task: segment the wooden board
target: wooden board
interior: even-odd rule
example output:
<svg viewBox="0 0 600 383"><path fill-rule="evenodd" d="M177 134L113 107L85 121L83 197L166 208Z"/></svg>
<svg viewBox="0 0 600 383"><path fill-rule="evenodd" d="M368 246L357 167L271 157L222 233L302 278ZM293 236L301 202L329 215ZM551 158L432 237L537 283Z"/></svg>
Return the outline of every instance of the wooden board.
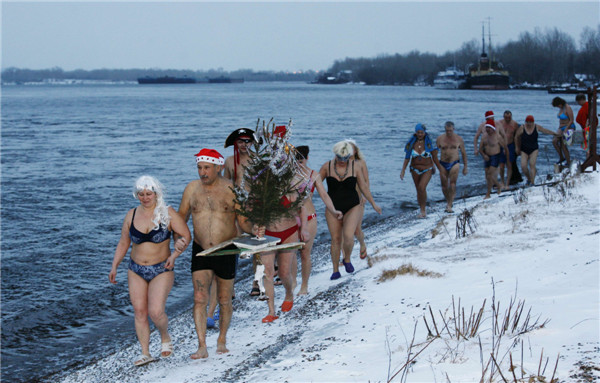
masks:
<svg viewBox="0 0 600 383"><path fill-rule="evenodd" d="M254 237L248 236L244 236L238 237L233 239L233 244L239 248L257 250L262 248L269 247L273 246L279 243L282 239L275 237L266 235L260 239Z"/></svg>
<svg viewBox="0 0 600 383"><path fill-rule="evenodd" d="M302 248L306 244L303 242L293 242L291 243L276 245L265 247L258 249L248 249L242 248L222 250L217 250L207 252L212 249L209 249L199 253L195 254L195 256L214 256L231 255L240 254L240 258L248 258L250 255L279 250L290 249L298 249ZM223 247L219 247L222 249Z"/></svg>
<svg viewBox="0 0 600 383"><path fill-rule="evenodd" d="M235 238L232 238L232 239L222 242L208 249L202 251L202 252L195 254L197 256L204 256L215 252L216 251L220 250L230 245L232 245Z"/></svg>

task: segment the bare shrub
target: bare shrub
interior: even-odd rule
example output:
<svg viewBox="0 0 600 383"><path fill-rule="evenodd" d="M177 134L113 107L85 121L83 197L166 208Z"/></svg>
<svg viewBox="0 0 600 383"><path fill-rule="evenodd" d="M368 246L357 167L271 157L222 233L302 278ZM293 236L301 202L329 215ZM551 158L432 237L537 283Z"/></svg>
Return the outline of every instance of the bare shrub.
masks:
<svg viewBox="0 0 600 383"><path fill-rule="evenodd" d="M463 238L469 235L474 233L477 227L477 224L473 216L471 210L465 209L457 216L456 225L456 239Z"/></svg>

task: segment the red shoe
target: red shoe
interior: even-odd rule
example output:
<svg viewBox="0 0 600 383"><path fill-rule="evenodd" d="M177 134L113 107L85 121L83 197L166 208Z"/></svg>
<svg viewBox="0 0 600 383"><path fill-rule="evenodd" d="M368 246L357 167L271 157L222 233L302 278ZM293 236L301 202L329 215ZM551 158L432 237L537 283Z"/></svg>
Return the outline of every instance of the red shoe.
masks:
<svg viewBox="0 0 600 383"><path fill-rule="evenodd" d="M279 318L278 316L268 315L262 319L262 322L265 323L270 323L274 321Z"/></svg>
<svg viewBox="0 0 600 383"><path fill-rule="evenodd" d="M285 301L282 303L281 310L283 312L288 312L292 309L293 305L293 301Z"/></svg>

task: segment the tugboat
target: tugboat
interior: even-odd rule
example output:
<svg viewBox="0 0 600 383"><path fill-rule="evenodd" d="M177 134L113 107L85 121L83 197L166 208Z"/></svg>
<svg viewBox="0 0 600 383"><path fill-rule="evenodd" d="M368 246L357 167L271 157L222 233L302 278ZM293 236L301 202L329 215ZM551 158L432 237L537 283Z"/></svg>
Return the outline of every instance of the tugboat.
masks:
<svg viewBox="0 0 600 383"><path fill-rule="evenodd" d="M482 25L482 52L478 62L478 64L472 64L469 68L469 72L467 75L467 86L471 89L500 90L504 90L509 89L509 73L500 62L494 60L493 57L489 57L485 50L484 25ZM491 56L491 35L488 23L489 44L490 56Z"/></svg>

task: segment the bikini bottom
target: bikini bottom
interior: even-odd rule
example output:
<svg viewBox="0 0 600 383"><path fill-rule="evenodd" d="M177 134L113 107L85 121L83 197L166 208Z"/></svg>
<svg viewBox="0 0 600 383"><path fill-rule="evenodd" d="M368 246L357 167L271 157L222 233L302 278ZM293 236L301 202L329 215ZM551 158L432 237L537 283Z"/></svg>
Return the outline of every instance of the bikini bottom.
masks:
<svg viewBox="0 0 600 383"><path fill-rule="evenodd" d="M423 170L419 170L411 166L410 169L410 171L414 172L418 175L421 175L433 169L433 167L428 168Z"/></svg>

